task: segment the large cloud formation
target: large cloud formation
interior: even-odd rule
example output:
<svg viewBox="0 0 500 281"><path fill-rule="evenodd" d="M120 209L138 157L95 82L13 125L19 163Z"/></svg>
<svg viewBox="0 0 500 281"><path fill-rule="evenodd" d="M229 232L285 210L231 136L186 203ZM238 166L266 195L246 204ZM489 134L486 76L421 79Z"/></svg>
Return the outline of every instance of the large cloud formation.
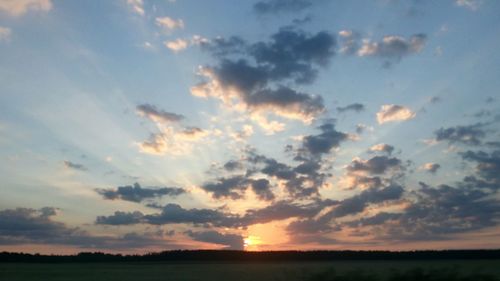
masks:
<svg viewBox="0 0 500 281"><path fill-rule="evenodd" d="M335 53L336 40L334 36L324 31L313 34L289 28L283 28L271 36L271 40L249 44L236 36L229 39L218 39L201 44L202 48L211 53L218 61L217 66L205 66L200 69L200 74L207 80L191 88L192 94L199 97L211 97L219 99L230 107L246 111L254 115L273 114L284 118L301 120L308 123L325 110L322 97L296 91L282 83L288 81L297 84L310 84L316 79L319 69L326 66ZM258 120L263 118L253 118Z"/></svg>

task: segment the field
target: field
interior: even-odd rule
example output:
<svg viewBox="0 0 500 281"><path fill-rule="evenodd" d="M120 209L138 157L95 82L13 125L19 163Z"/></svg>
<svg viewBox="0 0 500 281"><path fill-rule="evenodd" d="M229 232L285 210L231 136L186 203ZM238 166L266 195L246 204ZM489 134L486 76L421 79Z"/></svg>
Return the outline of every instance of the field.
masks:
<svg viewBox="0 0 500 281"><path fill-rule="evenodd" d="M151 263L140 262L134 263L66 263L56 264L0 263L0 280L11 281L101 281L147 281L166 280L193 281L197 280L246 281L254 280L265 281L316 281L339 280L361 281L366 280L433 280L437 281L454 280L466 281L473 280L500 280L500 260L452 261L448 260L423 262L419 261L342 261L320 262L282 263L277 262L269 263L191 263L187 262L177 263L167 263L163 262Z"/></svg>

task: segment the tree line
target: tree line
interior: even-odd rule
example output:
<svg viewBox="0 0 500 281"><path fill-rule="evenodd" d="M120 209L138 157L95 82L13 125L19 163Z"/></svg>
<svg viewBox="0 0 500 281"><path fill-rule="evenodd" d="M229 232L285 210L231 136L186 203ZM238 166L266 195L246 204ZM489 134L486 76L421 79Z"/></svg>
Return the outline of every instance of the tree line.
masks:
<svg viewBox="0 0 500 281"><path fill-rule="evenodd" d="M0 262L55 263L62 262L67 263L90 262L179 262L183 261L192 262L262 262L285 261L324 261L347 260L450 260L454 259L461 260L494 259L500 259L500 250L443 250L435 251L431 250L421 251L261 251L257 252L247 251L221 250L173 250L153 253L128 255L120 254L113 254L101 252L83 252L73 255L50 255L23 253L7 252L0 252Z"/></svg>

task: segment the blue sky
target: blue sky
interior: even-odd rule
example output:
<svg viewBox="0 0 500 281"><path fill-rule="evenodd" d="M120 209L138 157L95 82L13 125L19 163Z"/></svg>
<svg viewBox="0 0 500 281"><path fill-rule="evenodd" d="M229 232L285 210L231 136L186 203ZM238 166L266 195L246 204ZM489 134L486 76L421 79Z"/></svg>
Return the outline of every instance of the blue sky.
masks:
<svg viewBox="0 0 500 281"><path fill-rule="evenodd" d="M2 180L0 203L0 245L11 251L72 252L91 249L126 252L184 248L287 249L369 249L498 248L500 209L499 79L500 20L497 15L500 3L486 0L412 1L257 0L163 1L133 0L108 1L0 0L0 176Z"/></svg>

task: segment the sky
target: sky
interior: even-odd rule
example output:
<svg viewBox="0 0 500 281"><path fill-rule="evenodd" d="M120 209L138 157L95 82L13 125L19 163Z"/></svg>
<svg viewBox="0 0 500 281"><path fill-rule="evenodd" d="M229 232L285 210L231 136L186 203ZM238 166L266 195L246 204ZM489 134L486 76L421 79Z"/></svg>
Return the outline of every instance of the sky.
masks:
<svg viewBox="0 0 500 281"><path fill-rule="evenodd" d="M136 253L177 249L304 250L320 249L387 250L500 248L500 59L500 1L488 0L378 0L374 1L322 0L115 0L111 1L0 0L0 250L62 254L89 251Z"/></svg>

